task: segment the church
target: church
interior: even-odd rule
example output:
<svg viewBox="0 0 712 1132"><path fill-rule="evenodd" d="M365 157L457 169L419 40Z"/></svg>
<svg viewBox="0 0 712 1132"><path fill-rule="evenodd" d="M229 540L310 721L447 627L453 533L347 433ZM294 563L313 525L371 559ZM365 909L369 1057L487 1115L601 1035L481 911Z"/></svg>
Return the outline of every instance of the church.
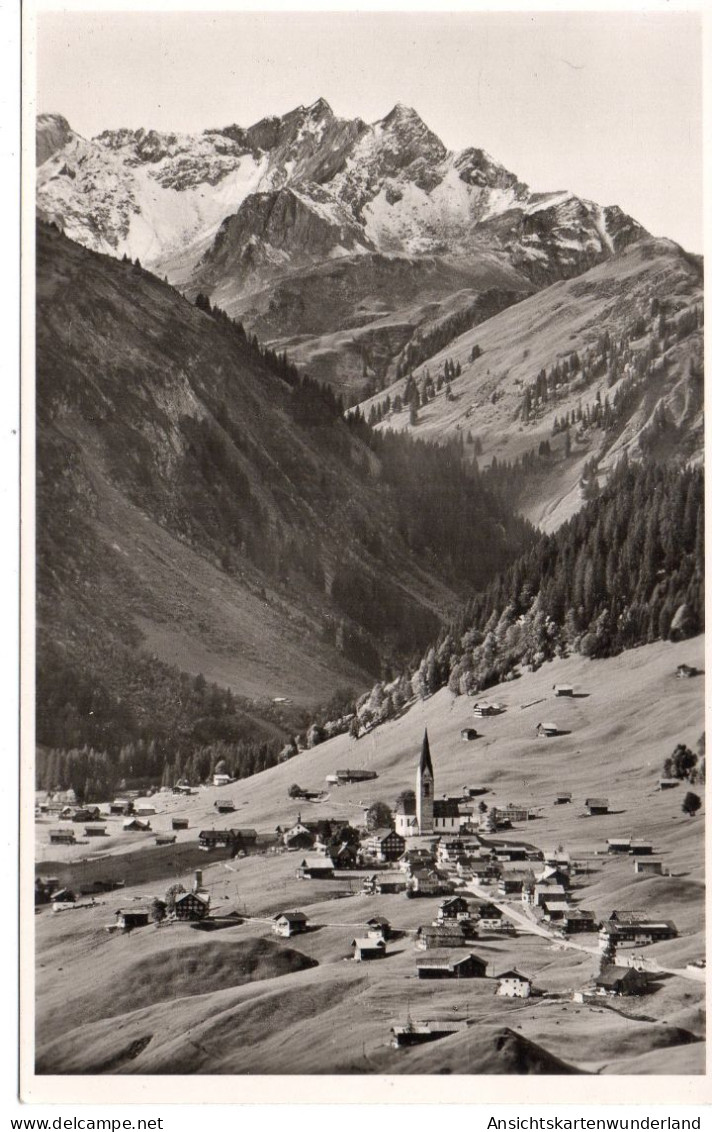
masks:
<svg viewBox="0 0 712 1132"><path fill-rule="evenodd" d="M427 729L424 734L420 757L416 774L416 793L408 792L402 795L398 803L395 816L396 830L403 838L447 833L457 834L464 819L460 814L460 807L457 799L434 799L434 774Z"/></svg>

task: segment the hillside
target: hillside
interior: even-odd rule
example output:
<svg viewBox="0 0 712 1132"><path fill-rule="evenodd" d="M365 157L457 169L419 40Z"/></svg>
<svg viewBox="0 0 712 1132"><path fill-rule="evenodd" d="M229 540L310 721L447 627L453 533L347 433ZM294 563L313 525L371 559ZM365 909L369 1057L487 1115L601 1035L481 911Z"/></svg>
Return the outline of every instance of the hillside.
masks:
<svg viewBox="0 0 712 1132"><path fill-rule="evenodd" d="M224 317L196 307L138 265L89 252L43 224L38 231L37 332L38 592L41 743L117 751L148 725L164 738L178 721L194 750L197 719L181 719L181 671L216 682L249 701L287 698L301 707L324 703L338 687L362 688L371 676L424 646L470 586L479 586L533 536L482 488L456 454L381 440L347 425L333 396L308 382ZM297 723L282 718L278 727L256 728L262 739L283 735ZM472 555L472 541L481 530L488 531L487 555ZM230 723L252 734L254 721L244 715ZM222 729L201 742L234 737ZM96 712L105 728L86 729Z"/></svg>
<svg viewBox="0 0 712 1132"><path fill-rule="evenodd" d="M461 437L482 468L532 459L515 487L518 507L536 524L550 531L581 507L592 468L604 478L624 452L633 459L643 454L682 464L701 460L703 386L702 269L700 261L667 240L642 240L575 279L553 284L464 333L411 369L418 402L417 419L411 421L408 370L400 380L359 406L365 417L384 430L408 431L432 442ZM444 380L449 366L461 368L461 376Z"/></svg>
<svg viewBox="0 0 712 1132"><path fill-rule="evenodd" d="M300 337L298 362L315 368L334 385L353 394L391 380L406 349L440 326L455 293L467 289L467 321L472 326L482 320L482 307L500 309L525 294L584 271L646 235L642 227L615 206L601 206L564 191L536 193L479 147L450 152L413 109L400 104L375 124L338 118L322 98L311 105L246 127L232 125L189 136L146 129L109 129L91 140L80 137L60 115L41 115L37 127L37 204L39 217L57 223L68 236L97 251L137 258L193 297L199 290L263 337L271 324L275 341L285 338L284 313L289 309L290 334ZM414 312L411 277L427 285ZM328 287L336 264L340 285ZM382 322L385 316L400 327L398 334ZM384 256L390 283L384 292ZM330 358L328 373L321 364L325 351ZM353 330L345 340L331 336Z"/></svg>
<svg viewBox="0 0 712 1132"><path fill-rule="evenodd" d="M167 829L174 815L189 816L190 830L178 833L175 869L158 868L152 880L134 881L134 863L166 852L152 846L152 834L121 834L120 819L109 819L109 838L96 859L80 867L101 876L103 854L121 866L127 889L101 897L96 907L36 918L39 1072L160 1073L621 1073L696 1074L704 1071L704 986L684 965L704 955L704 818L682 815L679 790L657 790L662 763L678 742L694 748L704 725L702 680L676 680L676 664L703 664L703 640L649 645L609 660L559 659L491 692L507 708L502 716L477 722L482 738L463 744L459 730L472 720L472 700L442 691L358 741L342 735L287 763L225 788L204 788L192 799L158 795L154 830ZM582 865L573 881L575 902L603 917L616 908L635 908L676 921L680 938L644 949L662 968L653 992L640 999L575 1005L570 994L589 982L596 968L597 938L583 935L573 948L527 932L514 938L482 937L472 945L496 973L515 965L549 993L544 999L495 1000L491 980L425 983L414 979L413 929L433 918L434 901L354 894L351 879L305 882L295 878L298 853L268 854L212 864L205 852L177 861L203 826L249 825L266 834L304 817L348 816L354 823L373 799L393 802L399 791L412 786L424 726L430 733L436 796L458 793L467 782L484 785L489 806L512 800L534 807L540 816L497 838L566 849ZM188 884L197 865L216 909L236 909L247 921L214 935L182 925L113 936L104 930L118 908L163 892L172 879ZM420 1050L393 1050L389 1028L407 1018L469 1021L468 1029ZM373 914L382 914L406 934L389 944L387 959L375 964L349 964L350 942ZM315 788L341 765L368 766L380 775L375 782L336 788L322 805L297 804L286 796L291 781ZM629 858L606 855L606 839L619 835L650 838L669 876L637 876ZM70 882L86 848L48 847L48 821L38 823L37 872ZM285 955L277 968L268 917L289 906L304 909L316 930L276 945ZM586 817L582 799L604 793L612 802L609 815ZM547 740L535 738L535 723L551 716L565 733ZM216 820L212 802L220 796L233 798L238 813ZM122 993L107 998L104 973L109 962ZM553 683L571 682L578 697L555 699ZM168 980L162 992L149 977L164 962ZM572 805L552 805L559 789L572 791ZM219 951L228 947L234 958L222 969Z"/></svg>

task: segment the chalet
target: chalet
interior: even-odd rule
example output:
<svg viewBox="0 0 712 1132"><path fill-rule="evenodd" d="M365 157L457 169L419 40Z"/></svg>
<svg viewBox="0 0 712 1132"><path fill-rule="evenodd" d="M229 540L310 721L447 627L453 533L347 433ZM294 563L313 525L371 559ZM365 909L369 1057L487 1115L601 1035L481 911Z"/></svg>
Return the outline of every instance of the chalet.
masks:
<svg viewBox="0 0 712 1132"><path fill-rule="evenodd" d="M416 848L414 849L406 850L399 859L399 864L400 870L406 873L410 872L415 868L428 868L433 867L435 863L435 859L432 852L428 849L422 848Z"/></svg>
<svg viewBox="0 0 712 1132"><path fill-rule="evenodd" d="M184 830L189 828L189 818L173 818L171 823L172 829L177 831Z"/></svg>
<svg viewBox="0 0 712 1132"><path fill-rule="evenodd" d="M505 805L491 808L498 826L502 825L506 822L521 822L529 820L530 814L530 809L526 806L510 802Z"/></svg>
<svg viewBox="0 0 712 1132"><path fill-rule="evenodd" d="M653 875L663 875L663 862L660 860L646 859L647 860L636 859L634 862L634 870L636 874Z"/></svg>
<svg viewBox="0 0 712 1132"><path fill-rule="evenodd" d="M594 797L585 799L585 806L590 816L597 815L604 815L608 813L609 806L609 802L607 798L592 798Z"/></svg>
<svg viewBox="0 0 712 1132"><path fill-rule="evenodd" d="M120 930L127 931L148 925L150 921L150 909L134 907L129 909L121 909L116 912L117 926Z"/></svg>
<svg viewBox="0 0 712 1132"><path fill-rule="evenodd" d="M150 831L151 827L150 822L143 821L136 817L131 817L124 820L123 825L123 832L135 832Z"/></svg>
<svg viewBox="0 0 712 1132"><path fill-rule="evenodd" d="M460 736L463 741L471 741L476 740L479 736L477 730L473 728L463 728L460 732Z"/></svg>
<svg viewBox="0 0 712 1132"><path fill-rule="evenodd" d="M678 787L680 784L680 780L673 778L659 778L658 787L661 791Z"/></svg>
<svg viewBox="0 0 712 1132"><path fill-rule="evenodd" d="M559 734L559 730L558 725L550 721L548 722L540 722L536 728L536 733L537 737L552 737Z"/></svg>
<svg viewBox="0 0 712 1132"><path fill-rule="evenodd" d="M436 869L415 869L411 871L408 892L409 896L432 897L451 893L454 887L448 878Z"/></svg>
<svg viewBox="0 0 712 1132"><path fill-rule="evenodd" d="M498 982L496 996L514 998L527 998L531 996L532 990L532 980L515 969L511 969L502 973L497 976Z"/></svg>
<svg viewBox="0 0 712 1132"><path fill-rule="evenodd" d="M71 845L76 844L75 830L71 829L58 829L56 830L50 830L49 838L51 844L60 844Z"/></svg>
<svg viewBox="0 0 712 1132"><path fill-rule="evenodd" d="M101 826L85 826L84 832L86 837L100 837L107 836L107 831L105 827L100 825Z"/></svg>
<svg viewBox="0 0 712 1132"><path fill-rule="evenodd" d="M383 939L368 936L354 939L351 944L354 952L354 961L368 961L383 958L386 953L386 945Z"/></svg>
<svg viewBox="0 0 712 1132"><path fill-rule="evenodd" d="M505 862L508 861L524 861L528 859L528 851L525 845L513 843L504 842L492 846L496 860Z"/></svg>
<svg viewBox="0 0 712 1132"><path fill-rule="evenodd" d="M383 916L377 915L370 918L366 924L366 934L373 938L381 938L387 941L392 936L392 930L389 921Z"/></svg>
<svg viewBox="0 0 712 1132"><path fill-rule="evenodd" d="M698 669L694 666L689 665L685 663L679 664L676 669L676 677L682 679L687 679L698 675Z"/></svg>
<svg viewBox="0 0 712 1132"><path fill-rule="evenodd" d="M219 814L235 812L236 807L233 801L229 799L219 799L214 802L214 807Z"/></svg>
<svg viewBox="0 0 712 1132"><path fill-rule="evenodd" d="M233 830L229 829L221 830L200 830L198 837L198 842L199 848L206 851L229 847L235 847L237 844L237 839Z"/></svg>
<svg viewBox="0 0 712 1132"><path fill-rule="evenodd" d="M516 935L516 930L513 924L509 921L493 916L482 916L478 922L478 928L483 931L494 932L501 934L512 935Z"/></svg>
<svg viewBox="0 0 712 1132"><path fill-rule="evenodd" d="M330 857L315 856L303 858L297 870L296 876L301 879L332 879L334 875L334 863Z"/></svg>
<svg viewBox="0 0 712 1132"><path fill-rule="evenodd" d="M472 953L462 954L445 950L434 949L416 958L416 970L418 979L463 978L486 978L487 962Z"/></svg>
<svg viewBox="0 0 712 1132"><path fill-rule="evenodd" d="M313 849L316 841L316 835L307 829L302 828L294 832L287 832L282 835L284 846L290 850L298 850Z"/></svg>
<svg viewBox="0 0 712 1132"><path fill-rule="evenodd" d="M474 704L472 710L474 715L480 717L491 717L502 713L505 710L501 704L485 701L479 701Z"/></svg>
<svg viewBox="0 0 712 1132"><path fill-rule="evenodd" d="M568 804L572 802L572 793L565 791L559 791L556 795L554 801L554 805Z"/></svg>
<svg viewBox="0 0 712 1132"><path fill-rule="evenodd" d="M513 896L521 898L526 878L523 874L512 873L510 874L503 874L499 879L497 885L497 892L499 896L506 897Z"/></svg>
<svg viewBox="0 0 712 1132"><path fill-rule="evenodd" d="M470 914L468 901L463 896L452 896L441 902L438 909L437 918L439 923L468 919Z"/></svg>
<svg viewBox="0 0 712 1132"><path fill-rule="evenodd" d="M155 841L156 845L161 846L173 844L176 842L177 838L175 834L165 833L155 835Z"/></svg>
<svg viewBox="0 0 712 1132"><path fill-rule="evenodd" d="M502 870L501 866L496 861L474 860L469 865L475 883L483 885L488 885L496 881L501 874Z"/></svg>
<svg viewBox="0 0 712 1132"><path fill-rule="evenodd" d="M336 779L339 784L347 784L373 780L378 777L377 772L373 770L361 769L336 770Z"/></svg>
<svg viewBox="0 0 712 1132"><path fill-rule="evenodd" d="M631 838L618 837L608 839L607 844L607 852L610 854L614 854L623 853L627 854L630 852L631 844Z"/></svg>
<svg viewBox="0 0 712 1132"><path fill-rule="evenodd" d="M595 979L596 993L601 996L612 997L627 995L636 995L646 992L648 980L645 973L634 968L609 965L604 967Z"/></svg>
<svg viewBox="0 0 712 1132"><path fill-rule="evenodd" d="M273 932L278 935L287 938L305 932L308 926L308 920L304 913L297 911L284 912L273 917Z"/></svg>
<svg viewBox="0 0 712 1132"><path fill-rule="evenodd" d="M556 684L552 687L557 697L566 696L570 697L574 695L574 689L572 684Z"/></svg>
<svg viewBox="0 0 712 1132"><path fill-rule="evenodd" d="M535 885L533 905L537 907L542 906L547 901L552 901L557 899L565 901L568 899L566 889L562 885L539 882Z"/></svg>
<svg viewBox="0 0 712 1132"><path fill-rule="evenodd" d="M476 933L468 935L462 925L458 923L451 924L423 925L417 929L415 943L416 949L423 950L455 948L468 946L468 939L476 938Z"/></svg>
<svg viewBox="0 0 712 1132"><path fill-rule="evenodd" d="M178 895L175 899L174 911L176 919L182 921L197 921L202 920L210 913L210 895L203 891L194 891Z"/></svg>
<svg viewBox="0 0 712 1132"><path fill-rule="evenodd" d="M402 893L407 891L408 884L405 878L397 878L392 876L384 875L376 878L374 887L377 894L382 895L393 895Z"/></svg>
<svg viewBox="0 0 712 1132"><path fill-rule="evenodd" d="M571 860L570 855L561 847L554 849L547 849L543 850L542 857L545 865L557 868L563 868L568 869L571 864Z"/></svg>
<svg viewBox="0 0 712 1132"><path fill-rule="evenodd" d="M602 942L612 941L616 943L633 943L637 945L644 945L678 937L678 932L676 926L671 920L650 920L645 913L627 912L613 912L608 920L601 925L600 936Z"/></svg>
<svg viewBox="0 0 712 1132"><path fill-rule="evenodd" d="M403 856L406 845L405 839L394 830L383 828L375 831L369 836L365 843L365 848L368 854L379 861L397 861Z"/></svg>
<svg viewBox="0 0 712 1132"><path fill-rule="evenodd" d="M544 901L543 908L544 918L548 921L553 922L562 921L569 908L567 899L555 898L552 899L548 898Z"/></svg>
<svg viewBox="0 0 712 1132"><path fill-rule="evenodd" d="M230 775L223 773L218 773L213 775L213 786L217 787L221 787L229 784L233 781Z"/></svg>
<svg viewBox="0 0 712 1132"><path fill-rule="evenodd" d="M561 923L562 928L566 934L572 934L582 932L592 932L596 930L598 926L596 921L594 912L582 909L574 909L568 908L564 913Z"/></svg>
<svg viewBox="0 0 712 1132"><path fill-rule="evenodd" d="M88 807L75 810L70 819L75 823L90 822L96 822L105 820L102 815L99 807Z"/></svg>
<svg viewBox="0 0 712 1132"><path fill-rule="evenodd" d="M128 798L118 798L109 804L109 811L111 815L118 816L128 816L134 813L134 804L132 800Z"/></svg>
<svg viewBox="0 0 712 1132"><path fill-rule="evenodd" d="M645 840L631 840L630 852L632 856L649 856L653 855L654 849L652 842Z"/></svg>

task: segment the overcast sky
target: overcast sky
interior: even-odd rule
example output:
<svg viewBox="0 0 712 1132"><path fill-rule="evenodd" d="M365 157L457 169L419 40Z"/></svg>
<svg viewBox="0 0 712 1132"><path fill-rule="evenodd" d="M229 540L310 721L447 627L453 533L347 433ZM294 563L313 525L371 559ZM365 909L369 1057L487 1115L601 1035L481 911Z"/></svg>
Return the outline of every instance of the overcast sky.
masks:
<svg viewBox="0 0 712 1132"><path fill-rule="evenodd" d="M568 189L604 205L618 204L656 235L671 237L690 250L702 252L702 50L699 16L693 13L338 13L182 13L46 13L39 17L37 52L38 110L63 113L74 129L87 137L118 125L190 132L236 122L245 126L269 114L280 114L324 96L338 116L377 120L399 101L413 106L449 148L483 147L536 190Z"/></svg>

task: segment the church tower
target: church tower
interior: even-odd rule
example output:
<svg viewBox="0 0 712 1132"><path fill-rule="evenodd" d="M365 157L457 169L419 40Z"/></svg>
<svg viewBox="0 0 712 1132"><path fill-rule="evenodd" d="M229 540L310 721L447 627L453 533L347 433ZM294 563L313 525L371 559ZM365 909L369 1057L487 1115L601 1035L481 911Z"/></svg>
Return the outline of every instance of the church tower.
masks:
<svg viewBox="0 0 712 1132"><path fill-rule="evenodd" d="M429 834L433 832L434 790L434 775L430 753L428 735L426 729L424 735L416 781L416 813L419 835Z"/></svg>

